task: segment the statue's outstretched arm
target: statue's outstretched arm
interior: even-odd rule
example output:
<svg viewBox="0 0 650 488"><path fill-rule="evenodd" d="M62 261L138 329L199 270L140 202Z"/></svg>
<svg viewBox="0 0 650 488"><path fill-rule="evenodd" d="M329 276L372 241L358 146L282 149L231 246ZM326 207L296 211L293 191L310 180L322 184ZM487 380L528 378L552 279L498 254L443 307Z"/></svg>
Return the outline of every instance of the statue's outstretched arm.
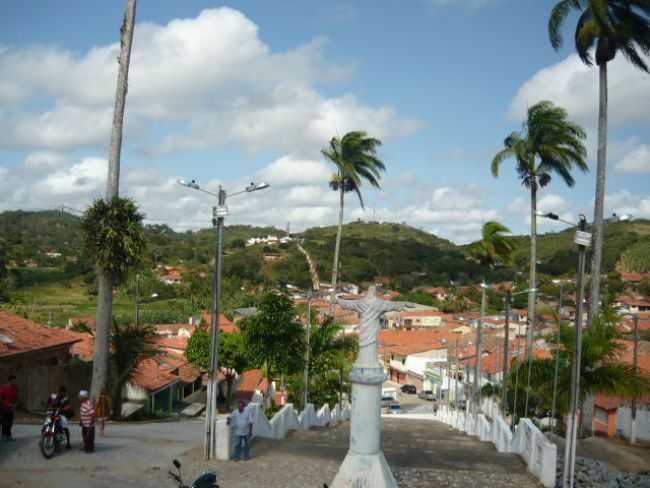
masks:
<svg viewBox="0 0 650 488"><path fill-rule="evenodd" d="M410 303L406 302L396 302L384 301L383 303L383 307L385 312L392 311L401 311L406 308L414 308L414 305Z"/></svg>
<svg viewBox="0 0 650 488"><path fill-rule="evenodd" d="M353 310L358 312L362 312L361 303L360 305L361 300L348 300L337 298L336 297L335 301L337 304L346 309Z"/></svg>

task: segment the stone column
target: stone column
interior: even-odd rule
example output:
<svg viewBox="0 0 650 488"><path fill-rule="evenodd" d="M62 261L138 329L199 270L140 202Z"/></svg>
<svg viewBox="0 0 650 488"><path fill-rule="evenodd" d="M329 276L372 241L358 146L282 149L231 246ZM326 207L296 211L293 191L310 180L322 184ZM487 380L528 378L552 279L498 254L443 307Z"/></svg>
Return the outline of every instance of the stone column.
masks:
<svg viewBox="0 0 650 488"><path fill-rule="evenodd" d="M361 367L356 364L350 375L350 379L352 383L352 398L350 444L349 450L330 488L398 488L381 448L381 387L386 378L384 371L379 365L372 367Z"/></svg>

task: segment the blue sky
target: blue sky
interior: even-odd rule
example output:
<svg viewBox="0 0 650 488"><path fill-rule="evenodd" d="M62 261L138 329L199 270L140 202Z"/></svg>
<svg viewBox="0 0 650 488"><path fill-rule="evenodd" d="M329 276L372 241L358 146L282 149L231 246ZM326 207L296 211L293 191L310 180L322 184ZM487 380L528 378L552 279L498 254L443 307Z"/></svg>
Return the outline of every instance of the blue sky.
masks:
<svg viewBox="0 0 650 488"><path fill-rule="evenodd" d="M210 201L175 184L178 177L192 177L214 189L220 182L234 191L252 179L269 179L271 189L231 202L231 222L283 225L290 220L294 229L336 222L336 196L326 188L330 168L318 153L330 136L361 128L385 141L380 154L388 166L382 191L366 190L366 213L350 198L346 217L406 222L461 243L476 237L485 220L500 219L518 233L527 231L527 194L516 179L511 163L506 163L499 179L490 177L489 162L508 133L519 128L526 106L546 98L567 107L571 117L587 128L591 157L595 156L597 73L579 64L571 50L573 18L567 24L567 47L558 53L549 46L546 25L552 0L397 0L344 2L266 1L211 2L207 1L139 0L123 153L122 192L136 198L152 222L164 221L177 228L195 228L209 223ZM103 193L116 72L119 27L126 1L5 1L0 33L0 209L51 208L64 204L81 209ZM607 210L650 218L650 148L647 103L650 79L617 58L610 70L611 119ZM594 171L568 189L557 180L542 192L540 207L573 220L581 212L592 214Z"/></svg>

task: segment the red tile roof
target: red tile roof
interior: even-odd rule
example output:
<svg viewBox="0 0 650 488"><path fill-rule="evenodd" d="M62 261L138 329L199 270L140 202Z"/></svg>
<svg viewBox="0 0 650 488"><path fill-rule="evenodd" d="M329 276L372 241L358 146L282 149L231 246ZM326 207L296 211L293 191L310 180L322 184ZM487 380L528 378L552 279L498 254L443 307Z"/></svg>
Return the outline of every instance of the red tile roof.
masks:
<svg viewBox="0 0 650 488"><path fill-rule="evenodd" d="M0 309L0 358L5 358L21 354L55 347L59 347L73 344L81 339L75 334L65 330L47 327Z"/></svg>
<svg viewBox="0 0 650 488"><path fill-rule="evenodd" d="M188 339L187 337L171 336L172 337L160 336L152 336L147 339L148 342L153 345L161 348L177 350L177 351L184 352L187 347Z"/></svg>
<svg viewBox="0 0 650 488"><path fill-rule="evenodd" d="M148 358L141 361L136 368L132 377L131 382L150 391L157 391L173 383L180 381L181 378L160 366L157 361L152 358Z"/></svg>
<svg viewBox="0 0 650 488"><path fill-rule="evenodd" d="M220 332L227 333L240 333L240 328L227 318L224 314L220 314L219 323L219 328ZM208 326L208 330L211 330L211 325L212 315L213 314L209 313L202 314L202 319Z"/></svg>
<svg viewBox="0 0 650 488"><path fill-rule="evenodd" d="M650 277L650 273L623 272L619 275L621 275L621 280L625 282L630 282L637 283L641 281L646 278Z"/></svg>
<svg viewBox="0 0 650 488"><path fill-rule="evenodd" d="M89 333L73 333L80 339L78 343L73 344L71 352L73 356L84 361L89 361L93 360L94 356L95 339L93 335Z"/></svg>
<svg viewBox="0 0 650 488"><path fill-rule="evenodd" d="M156 333L163 335L178 335L179 331L183 329L187 330L191 335L197 327L193 324L183 323L178 324L159 324L155 325Z"/></svg>
<svg viewBox="0 0 650 488"><path fill-rule="evenodd" d="M257 389L264 392L268 389L268 383L260 369L254 369L252 370L244 371L241 375L241 379L236 396L239 399L246 400L250 400Z"/></svg>

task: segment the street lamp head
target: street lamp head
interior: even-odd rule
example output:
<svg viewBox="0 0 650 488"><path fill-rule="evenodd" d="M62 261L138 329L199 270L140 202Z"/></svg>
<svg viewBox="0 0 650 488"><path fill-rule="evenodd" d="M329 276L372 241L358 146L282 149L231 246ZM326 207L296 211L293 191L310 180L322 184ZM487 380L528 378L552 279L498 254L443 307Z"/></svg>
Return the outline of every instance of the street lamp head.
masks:
<svg viewBox="0 0 650 488"><path fill-rule="evenodd" d="M264 182L257 184L253 182L252 182L246 187L245 191L248 192L252 192L262 190L269 187L270 186L269 184Z"/></svg>
<svg viewBox="0 0 650 488"><path fill-rule="evenodd" d="M179 184L186 187L198 190L200 187L197 182L193 179L189 181L183 179L179 179L178 181L177 179L178 184Z"/></svg>
<svg viewBox="0 0 650 488"><path fill-rule="evenodd" d="M553 220L559 220L559 216L556 214L552 212L546 212L536 211L536 214L537 216L547 218Z"/></svg>

